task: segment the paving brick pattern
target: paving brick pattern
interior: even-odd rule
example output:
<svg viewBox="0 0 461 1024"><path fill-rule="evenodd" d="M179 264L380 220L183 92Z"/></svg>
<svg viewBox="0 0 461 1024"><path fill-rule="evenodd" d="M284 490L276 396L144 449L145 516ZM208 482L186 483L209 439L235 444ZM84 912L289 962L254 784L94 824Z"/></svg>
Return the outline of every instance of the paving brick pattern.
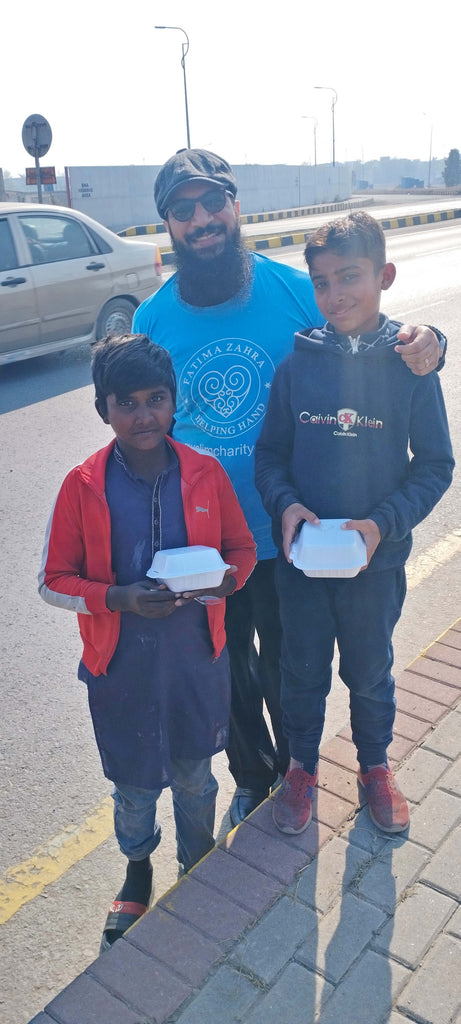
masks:
<svg viewBox="0 0 461 1024"><path fill-rule="evenodd" d="M115 945L45 1007L29 1024L254 1024L409 1024L461 1024L461 619L404 671L398 682L395 733L390 756L412 811L408 835L386 835L373 826L366 807L358 807L355 752L349 726L323 746L312 824L299 837L279 834L272 821L272 800L268 800L176 886Z"/></svg>

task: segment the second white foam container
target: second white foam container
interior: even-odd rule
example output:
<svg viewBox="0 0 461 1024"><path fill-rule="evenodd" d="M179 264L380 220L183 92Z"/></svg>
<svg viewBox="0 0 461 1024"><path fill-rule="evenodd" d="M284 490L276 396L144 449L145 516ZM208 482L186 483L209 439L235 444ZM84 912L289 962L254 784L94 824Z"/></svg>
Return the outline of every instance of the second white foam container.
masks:
<svg viewBox="0 0 461 1024"><path fill-rule="evenodd" d="M305 521L291 546L290 553L293 564L309 577L344 578L354 577L366 563L366 545L359 531L353 530L346 531L341 529L341 524L349 521L345 519L324 519L318 526Z"/></svg>

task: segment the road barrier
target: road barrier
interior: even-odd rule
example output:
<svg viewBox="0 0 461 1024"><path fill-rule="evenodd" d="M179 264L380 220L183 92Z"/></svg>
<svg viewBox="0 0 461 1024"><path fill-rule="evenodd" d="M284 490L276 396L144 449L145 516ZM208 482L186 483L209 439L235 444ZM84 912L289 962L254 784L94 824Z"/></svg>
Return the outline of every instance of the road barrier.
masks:
<svg viewBox="0 0 461 1024"><path fill-rule="evenodd" d="M384 231L389 230L447 221L461 218L461 207L455 209L380 219L378 221ZM285 233L277 235L269 234L257 237L247 236L244 240L253 251L261 251L286 247L294 245L304 244L312 234L314 228L304 231ZM346 203L330 204L320 207L305 208L294 211L278 211L273 213L244 215L241 219L241 223L257 223L280 219L291 215L296 216L307 215L315 213L334 212L355 207L362 208L364 204L358 201L354 204L350 202ZM160 229L164 231L163 225L145 225L125 229L117 233L123 237L130 237L136 235L154 234ZM174 251L169 247L161 250L162 265L166 266L174 263ZM258 220L249 220L249 218L258 218Z"/></svg>

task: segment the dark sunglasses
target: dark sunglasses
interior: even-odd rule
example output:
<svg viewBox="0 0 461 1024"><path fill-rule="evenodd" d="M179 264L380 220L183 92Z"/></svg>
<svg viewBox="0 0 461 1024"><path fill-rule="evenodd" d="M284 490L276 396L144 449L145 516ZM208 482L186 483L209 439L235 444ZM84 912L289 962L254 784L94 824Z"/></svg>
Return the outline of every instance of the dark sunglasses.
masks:
<svg viewBox="0 0 461 1024"><path fill-rule="evenodd" d="M180 222L185 222L191 219L194 214L198 202L209 214L215 214L223 210L228 196L232 196L231 192L221 189L212 189L195 198L179 198L170 202L168 212L172 214L175 219Z"/></svg>

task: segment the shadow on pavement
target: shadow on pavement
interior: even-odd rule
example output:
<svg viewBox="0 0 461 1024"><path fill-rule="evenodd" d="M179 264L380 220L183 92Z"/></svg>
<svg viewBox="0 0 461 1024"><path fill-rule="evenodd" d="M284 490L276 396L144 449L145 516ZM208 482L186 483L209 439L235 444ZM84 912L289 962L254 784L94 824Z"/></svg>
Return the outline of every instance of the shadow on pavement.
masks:
<svg viewBox="0 0 461 1024"><path fill-rule="evenodd" d="M0 366L0 414L14 411L81 388L91 384L91 372L90 368L91 350L90 345L82 344L73 348L34 358Z"/></svg>
<svg viewBox="0 0 461 1024"><path fill-rule="evenodd" d="M396 887L392 861L397 850L406 843L407 833L396 836L386 835L374 827L369 817L368 809L364 808L356 816L350 829L332 842L345 846L343 882L340 900L331 907L319 925L316 967L334 989L333 994L325 986L319 1009L318 1024L335 1024L342 1018L362 1024L378 1019L384 1024L390 1020L394 993L392 972L388 957L393 930L393 917L396 906Z"/></svg>

